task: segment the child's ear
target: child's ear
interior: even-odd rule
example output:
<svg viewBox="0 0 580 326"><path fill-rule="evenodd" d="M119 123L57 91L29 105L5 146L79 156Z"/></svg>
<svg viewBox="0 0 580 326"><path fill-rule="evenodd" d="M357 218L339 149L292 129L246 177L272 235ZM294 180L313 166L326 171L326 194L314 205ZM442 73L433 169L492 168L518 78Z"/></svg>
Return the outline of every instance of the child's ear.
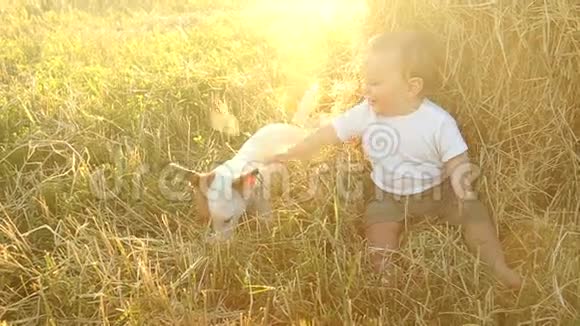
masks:
<svg viewBox="0 0 580 326"><path fill-rule="evenodd" d="M422 92L423 88L423 79L420 77L412 77L408 80L409 90L409 94L412 96L417 96Z"/></svg>
<svg viewBox="0 0 580 326"><path fill-rule="evenodd" d="M257 180L257 177L259 173L259 170L260 169L256 168L252 170L241 175L241 176L234 180L232 184L232 188L240 192L245 188L249 187L251 189L255 184Z"/></svg>

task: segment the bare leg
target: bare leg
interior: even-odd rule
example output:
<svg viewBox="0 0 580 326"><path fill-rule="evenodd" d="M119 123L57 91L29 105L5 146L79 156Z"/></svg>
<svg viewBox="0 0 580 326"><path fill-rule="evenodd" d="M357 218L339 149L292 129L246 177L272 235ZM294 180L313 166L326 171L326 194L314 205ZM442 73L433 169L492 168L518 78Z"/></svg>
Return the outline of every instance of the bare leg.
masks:
<svg viewBox="0 0 580 326"><path fill-rule="evenodd" d="M469 248L474 252L479 252L482 261L489 265L495 276L505 285L514 289L520 289L522 281L519 274L507 266L500 242L496 235L495 229L490 218L488 217L480 221L468 221L463 224L463 229L464 237Z"/></svg>
<svg viewBox="0 0 580 326"><path fill-rule="evenodd" d="M373 224L367 227L366 234L371 252L371 262L373 267L376 272L381 273L388 270L389 259L393 251L399 250L399 239L403 229L402 223L398 222L383 222Z"/></svg>
<svg viewBox="0 0 580 326"><path fill-rule="evenodd" d="M270 201L266 199L261 198L261 199L256 200L255 205L256 212L257 214L260 219L266 222L271 222L272 218L272 205Z"/></svg>
<svg viewBox="0 0 580 326"><path fill-rule="evenodd" d="M250 199L249 203L248 208L249 213L254 214L260 221L268 223L272 222L273 216L273 210L272 203L270 199L264 196L264 189L265 188L261 187L255 190L255 192Z"/></svg>

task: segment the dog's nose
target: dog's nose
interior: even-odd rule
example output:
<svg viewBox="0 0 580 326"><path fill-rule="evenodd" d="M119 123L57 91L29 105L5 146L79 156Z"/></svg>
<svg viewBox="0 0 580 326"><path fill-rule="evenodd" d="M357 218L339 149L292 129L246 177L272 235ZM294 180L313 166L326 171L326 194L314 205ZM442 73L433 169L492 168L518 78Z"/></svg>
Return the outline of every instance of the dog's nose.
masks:
<svg viewBox="0 0 580 326"><path fill-rule="evenodd" d="M207 235L206 238L206 243L213 245L226 242L231 239L232 235L232 231L224 231L220 232L213 232Z"/></svg>
<svg viewBox="0 0 580 326"><path fill-rule="evenodd" d="M205 238L205 242L210 245L214 245L217 244L218 240L215 234L213 233L209 233Z"/></svg>

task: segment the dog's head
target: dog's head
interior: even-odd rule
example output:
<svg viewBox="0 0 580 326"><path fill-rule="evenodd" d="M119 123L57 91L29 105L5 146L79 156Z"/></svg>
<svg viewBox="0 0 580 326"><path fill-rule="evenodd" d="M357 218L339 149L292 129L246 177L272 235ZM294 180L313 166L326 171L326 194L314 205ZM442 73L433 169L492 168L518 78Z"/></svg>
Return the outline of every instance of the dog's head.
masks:
<svg viewBox="0 0 580 326"><path fill-rule="evenodd" d="M172 166L186 173L190 185L192 189L192 194L198 215L206 225L211 223L211 227L215 233L216 240L226 240L230 238L236 225L246 209L248 195L254 189L259 172L258 168L254 168L236 177L226 171L218 169L203 173L188 169L173 163Z"/></svg>

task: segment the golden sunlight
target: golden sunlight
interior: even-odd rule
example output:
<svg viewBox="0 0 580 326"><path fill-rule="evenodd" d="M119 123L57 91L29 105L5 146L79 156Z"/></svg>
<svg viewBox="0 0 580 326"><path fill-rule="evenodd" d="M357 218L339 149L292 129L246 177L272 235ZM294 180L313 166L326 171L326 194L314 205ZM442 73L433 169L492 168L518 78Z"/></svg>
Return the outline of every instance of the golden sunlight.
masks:
<svg viewBox="0 0 580 326"><path fill-rule="evenodd" d="M275 90L281 100L281 106L288 110L295 110L298 102L305 92L319 81L320 76L336 53L331 51L343 46L354 55L357 51L356 46L365 42L361 39L363 26L367 11L366 1L354 0L313 1L299 0L295 1L285 0L272 1L263 0L248 8L244 14L249 25L269 41L277 51L279 73L287 78L282 88Z"/></svg>
<svg viewBox="0 0 580 326"><path fill-rule="evenodd" d="M261 0L243 11L242 15L252 32L265 38L276 51L278 74L285 79L273 92L278 100L279 110L283 113L292 113L294 122L316 125L329 117L310 117L312 121L307 120L316 107L319 84L322 72L328 68L329 63L333 58L333 51L340 45L353 47L361 37L363 24L366 13L366 2L358 0L311 1L301 0L294 1L284 0L271 1ZM228 111L226 103L220 103L213 114L211 121L214 129L232 135L237 135L239 131L237 118ZM333 81L333 89L340 88L343 94L349 94L345 87L352 89L355 85L346 81ZM336 104L341 105L341 98L336 98ZM358 50L350 48L352 54Z"/></svg>

